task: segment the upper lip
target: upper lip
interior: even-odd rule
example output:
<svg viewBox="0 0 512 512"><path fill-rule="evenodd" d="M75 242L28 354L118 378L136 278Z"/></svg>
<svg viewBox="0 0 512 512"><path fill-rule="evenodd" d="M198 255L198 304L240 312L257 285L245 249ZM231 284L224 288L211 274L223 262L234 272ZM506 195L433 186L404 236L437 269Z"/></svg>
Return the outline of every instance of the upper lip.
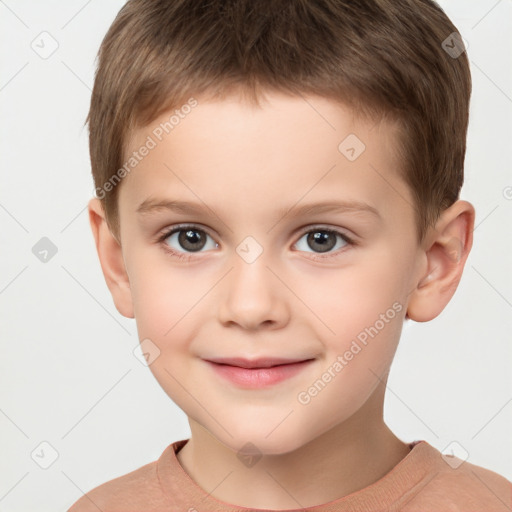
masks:
<svg viewBox="0 0 512 512"><path fill-rule="evenodd" d="M290 364L299 362L303 362L312 358L289 359L289 358L264 357L256 359L234 358L211 358L206 360L212 362L219 364L234 366L245 368L267 368L278 365Z"/></svg>

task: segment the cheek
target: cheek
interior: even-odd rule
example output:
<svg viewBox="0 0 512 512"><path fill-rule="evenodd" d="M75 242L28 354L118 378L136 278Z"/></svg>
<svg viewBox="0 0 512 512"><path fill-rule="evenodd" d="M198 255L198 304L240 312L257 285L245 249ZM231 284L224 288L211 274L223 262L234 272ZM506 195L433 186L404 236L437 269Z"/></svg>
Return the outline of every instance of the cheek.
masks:
<svg viewBox="0 0 512 512"><path fill-rule="evenodd" d="M132 295L137 323L141 335L148 337L154 336L164 344L172 339L176 341L184 338L176 336L176 331L182 329L196 313L198 307L208 291L215 283L214 276L204 275L203 279L198 273L197 267L188 268L170 264L164 256L158 255L150 258L141 258L133 261L133 271L130 276ZM188 335L190 335L190 324L188 326Z"/></svg>
<svg viewBox="0 0 512 512"><path fill-rule="evenodd" d="M201 299L213 283L209 284L207 279L198 278L197 270L173 267L161 257L153 257L151 262L147 259L134 266L131 278L136 322L139 340L149 339L157 348L158 355L148 367L162 388L173 400L177 405L188 412L190 408L190 394L185 390L190 388L189 376L192 370L190 354L192 342L198 334L201 324L197 320L199 315L205 314Z"/></svg>
<svg viewBox="0 0 512 512"><path fill-rule="evenodd" d="M310 399L319 409L329 408L329 404L336 403L342 413L356 410L365 401L388 370L393 358L401 333L405 312L400 274L400 260L388 250L382 250L348 268L318 273L317 279L309 279L307 303L311 310L321 319L321 323L315 318L315 324L320 326L317 331L325 350L324 373L316 376L318 380L310 383L313 396L319 388L318 398L312 396L304 389L306 402ZM307 293L305 285L301 293Z"/></svg>
<svg viewBox="0 0 512 512"><path fill-rule="evenodd" d="M367 401L381 382L385 380L396 350L402 327L402 314L400 304L395 302L393 307L384 310L384 316L377 319L377 321L367 322L364 315L355 315L346 322L339 322L336 327L337 335L323 340L326 351L325 358L317 375L313 375L298 392L295 398L298 407L302 413L301 419L306 422L303 428L317 429L316 422L326 428L331 427L344 421L357 412Z"/></svg>
<svg viewBox="0 0 512 512"><path fill-rule="evenodd" d="M318 327L318 333L325 334L324 340L332 340L329 344L342 351L347 341L355 337L366 328L378 322L378 327L382 327L379 321L383 314L386 320L393 319L401 314L404 293L401 275L401 264L396 254L383 248L367 253L361 252L362 257L356 261L356 256L349 266L326 270L319 268L315 271L301 276L295 282L294 290L309 308L305 312ZM389 331L387 322L384 331Z"/></svg>

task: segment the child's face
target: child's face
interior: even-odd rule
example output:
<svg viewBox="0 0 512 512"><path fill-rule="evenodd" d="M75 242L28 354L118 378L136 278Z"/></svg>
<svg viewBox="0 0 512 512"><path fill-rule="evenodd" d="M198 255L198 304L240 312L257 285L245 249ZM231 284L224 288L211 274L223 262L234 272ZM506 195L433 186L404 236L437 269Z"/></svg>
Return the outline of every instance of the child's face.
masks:
<svg viewBox="0 0 512 512"><path fill-rule="evenodd" d="M250 441L265 453L285 453L307 443L354 415L377 389L380 379L385 380L400 336L410 293L420 277L421 248L416 245L412 195L398 175L392 127L362 123L339 104L317 97L302 98L273 94L261 110L235 99L216 102L200 101L159 142L153 131L173 113L166 114L130 139L129 154L143 146L150 136L157 143L123 181L119 192L120 236L139 337L150 354L151 369L161 386L194 423L199 423L222 442L236 450ZM237 384L219 374L207 359L223 357L313 359L288 378L262 387ZM323 210L295 213L306 205L357 201L373 207L377 213L366 210ZM198 211L182 212L162 207L137 212L141 204L190 202ZM157 241L179 223L187 226L179 232ZM355 241L353 246L340 235L325 233L325 229L336 230Z"/></svg>

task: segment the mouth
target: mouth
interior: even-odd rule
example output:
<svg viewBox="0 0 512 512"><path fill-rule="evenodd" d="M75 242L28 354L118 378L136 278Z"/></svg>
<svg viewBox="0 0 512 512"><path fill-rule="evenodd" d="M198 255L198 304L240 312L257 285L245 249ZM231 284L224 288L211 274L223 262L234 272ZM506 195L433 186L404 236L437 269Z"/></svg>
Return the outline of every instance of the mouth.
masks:
<svg viewBox="0 0 512 512"><path fill-rule="evenodd" d="M225 359L205 360L215 373L232 384L242 388L255 389L272 386L291 378L306 369L314 360L313 358L296 360L269 358L249 361L244 359L237 358L233 358Z"/></svg>
<svg viewBox="0 0 512 512"><path fill-rule="evenodd" d="M270 368L275 366L279 366L304 362L312 360L314 358L299 358L293 359L269 357L261 357L263 358L251 359L253 360L242 358L213 358L206 360L213 363L249 369L257 369Z"/></svg>

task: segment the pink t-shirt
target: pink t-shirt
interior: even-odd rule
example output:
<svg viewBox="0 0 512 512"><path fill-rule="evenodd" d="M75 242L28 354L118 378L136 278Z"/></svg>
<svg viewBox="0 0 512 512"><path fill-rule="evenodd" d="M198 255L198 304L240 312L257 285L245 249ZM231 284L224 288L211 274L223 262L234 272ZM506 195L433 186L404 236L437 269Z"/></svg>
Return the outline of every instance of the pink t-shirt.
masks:
<svg viewBox="0 0 512 512"><path fill-rule="evenodd" d="M360 490L330 502L308 508L288 509L309 512L380 512L386 511L425 512L510 512L512 508L512 483L497 473L469 463L456 458L447 458L425 441L410 442L411 451L395 467L379 480ZM232 505L214 498L195 483L180 465L176 455L189 439L173 442L166 448L159 459L125 475L98 486L82 497L67 512L199 512L244 512L261 510Z"/></svg>

